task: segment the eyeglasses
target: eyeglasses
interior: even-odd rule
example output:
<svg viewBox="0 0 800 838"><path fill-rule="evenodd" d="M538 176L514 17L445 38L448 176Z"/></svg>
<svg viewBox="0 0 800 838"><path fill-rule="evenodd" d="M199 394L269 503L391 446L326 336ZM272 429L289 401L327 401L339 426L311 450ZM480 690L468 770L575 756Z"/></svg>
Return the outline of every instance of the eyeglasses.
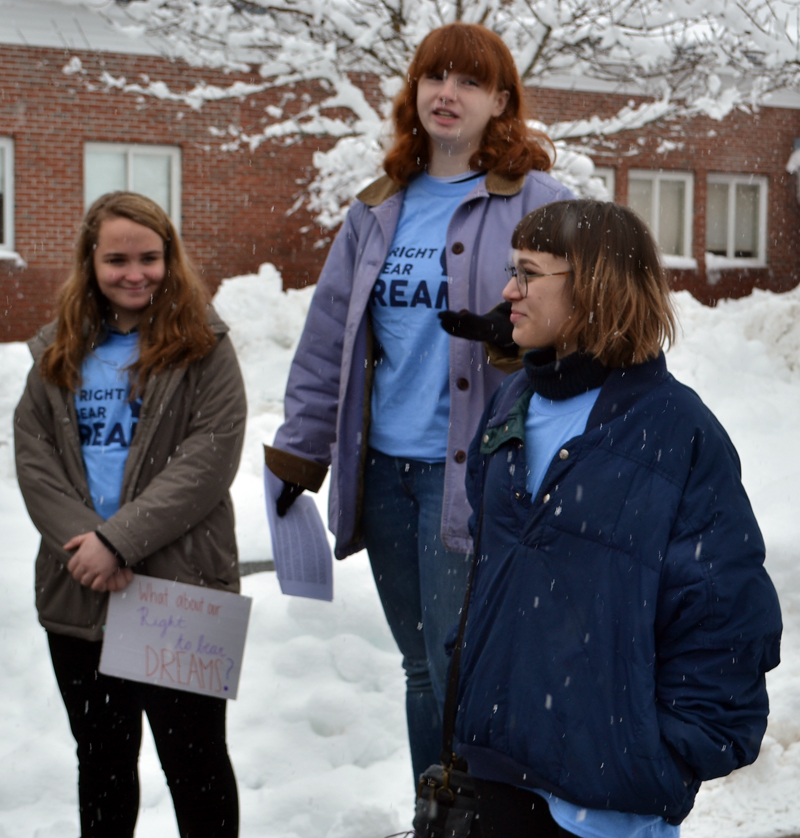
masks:
<svg viewBox="0 0 800 838"><path fill-rule="evenodd" d="M519 292L522 297L526 297L528 292L528 286L530 281L543 277L569 275L573 273L572 269L564 271L548 273L533 273L526 271L523 267L519 267L512 263L509 263L506 268L508 275L516 280L517 287Z"/></svg>

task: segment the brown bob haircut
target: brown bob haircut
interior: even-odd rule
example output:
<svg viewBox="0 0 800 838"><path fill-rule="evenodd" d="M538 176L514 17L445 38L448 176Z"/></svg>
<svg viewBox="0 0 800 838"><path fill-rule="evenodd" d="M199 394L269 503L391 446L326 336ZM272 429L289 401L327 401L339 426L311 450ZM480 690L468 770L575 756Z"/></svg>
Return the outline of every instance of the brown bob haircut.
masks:
<svg viewBox="0 0 800 838"><path fill-rule="evenodd" d="M578 348L612 368L626 367L656 357L665 342L675 343L676 322L667 281L660 263L657 245L645 223L630 209L621 205L590 200L569 200L545 205L525 216L515 228L511 241L513 249L546 252L566 258L572 267L571 286L573 314L565 327L562 338L566 344L576 343Z"/></svg>
<svg viewBox="0 0 800 838"><path fill-rule="evenodd" d="M216 338L208 323L209 294L190 263L170 218L155 202L137 193L119 191L100 196L89 209L81 225L74 253L72 270L59 295L56 339L43 355L41 373L44 380L73 391L80 385L82 361L97 344L111 311L108 302L101 292L95 275L94 256L102 223L108 219L125 218L156 232L164 243L165 276L151 304L142 311L139 323L139 357L130 368L133 396L141 395L149 377L169 367L184 366L209 354L216 344Z"/></svg>
<svg viewBox="0 0 800 838"><path fill-rule="evenodd" d="M384 169L391 179L402 186L406 186L412 177L425 169L429 160L428 133L423 129L416 107L419 79L430 73L457 72L467 74L493 90L510 92L504 113L488 122L480 148L471 156L470 167L475 170L491 171L511 179L521 176L533 169L545 171L551 169L555 150L548 136L527 126L522 84L511 53L499 36L481 25L456 22L433 30L420 43L408 69L405 86L395 99L393 108L394 142L384 161Z"/></svg>

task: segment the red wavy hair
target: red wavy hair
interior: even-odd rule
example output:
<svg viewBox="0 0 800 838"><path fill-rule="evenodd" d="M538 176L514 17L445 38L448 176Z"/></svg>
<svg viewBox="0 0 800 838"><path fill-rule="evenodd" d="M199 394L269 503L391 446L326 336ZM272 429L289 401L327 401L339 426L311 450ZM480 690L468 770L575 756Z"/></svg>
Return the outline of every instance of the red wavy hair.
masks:
<svg viewBox="0 0 800 838"><path fill-rule="evenodd" d="M416 108L418 80L429 73L457 72L467 74L496 91L508 91L509 97L505 110L499 117L489 119L480 148L470 157L470 167L475 170L491 171L508 178L517 178L532 169L547 171L552 165L556 150L548 136L527 126L522 84L511 53L499 35L480 25L457 22L433 30L420 43L408 69L405 86L395 99L393 108L394 142L384 161L384 168L389 177L401 186L406 186L412 177L426 168L429 158L429 138L420 121Z"/></svg>
<svg viewBox="0 0 800 838"><path fill-rule="evenodd" d="M59 295L56 339L45 351L40 365L43 380L74 391L81 381L81 366L85 357L98 343L110 310L107 299L101 292L95 275L94 256L101 225L105 220L122 217L155 231L164 243L165 276L152 303L142 311L139 324L139 357L129 369L133 397L141 394L149 377L171 366L184 366L209 354L216 344L216 337L208 324L209 293L191 265L169 216L155 202L137 193L113 192L102 196L89 208L81 226L73 258L73 268Z"/></svg>

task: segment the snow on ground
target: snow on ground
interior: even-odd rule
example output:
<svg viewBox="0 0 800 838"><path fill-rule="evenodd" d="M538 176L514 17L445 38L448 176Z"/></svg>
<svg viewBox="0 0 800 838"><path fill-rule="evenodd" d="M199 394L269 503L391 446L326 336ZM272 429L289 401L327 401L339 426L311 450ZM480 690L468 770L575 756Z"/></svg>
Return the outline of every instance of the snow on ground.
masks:
<svg viewBox="0 0 800 838"><path fill-rule="evenodd" d="M404 718L404 688L399 655L385 625L364 554L335 565L335 599L331 604L281 596L273 573L245 577L242 590L254 600L239 696L229 707L229 746L239 781L243 838L378 838L407 829L414 804ZM772 838L800 834L800 567L793 557L800 536L800 446L796 441L800 424L800 291L780 296L762 292L708 310L685 294L678 295L683 334L667 358L674 374L699 392L728 430L741 455L744 479L767 540L769 569L781 597L785 625L783 663L769 678L772 711L767 737L756 765L704 785L682 831L684 838ZM32 573L38 538L26 515L14 478L11 453L12 413L30 363L24 344L0 344L0 526L5 546L6 583L0 589L0 719L0 838L59 838L78 835L74 747L33 606ZM312 290L281 292L278 273L264 265L259 274L225 281L215 300L219 311L230 324L245 376L250 405L244 460L234 487L242 559L256 561L270 556L261 482L262 442L270 442L282 416L281 398L287 371ZM142 809L136 835L157 838L177 837L171 801L148 733L141 749ZM323 513L326 501L324 488L318 499Z"/></svg>

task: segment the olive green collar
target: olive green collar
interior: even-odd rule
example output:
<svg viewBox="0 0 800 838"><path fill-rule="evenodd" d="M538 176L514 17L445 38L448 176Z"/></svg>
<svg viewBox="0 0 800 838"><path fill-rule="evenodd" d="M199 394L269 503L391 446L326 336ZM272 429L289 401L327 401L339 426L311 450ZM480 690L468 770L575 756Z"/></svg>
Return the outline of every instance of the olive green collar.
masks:
<svg viewBox="0 0 800 838"><path fill-rule="evenodd" d="M498 426L486 428L482 437L480 450L482 454L491 454L512 439L525 440L525 423L530 402L534 392L533 387L528 387L520 396L514 404L504 422Z"/></svg>
<svg viewBox="0 0 800 838"><path fill-rule="evenodd" d="M375 207L405 188L394 181L386 174L371 183L356 196L359 201L371 207ZM522 175L512 179L506 178L491 170L486 176L485 185L486 189L489 194L507 197L517 194L523 187L526 175Z"/></svg>

